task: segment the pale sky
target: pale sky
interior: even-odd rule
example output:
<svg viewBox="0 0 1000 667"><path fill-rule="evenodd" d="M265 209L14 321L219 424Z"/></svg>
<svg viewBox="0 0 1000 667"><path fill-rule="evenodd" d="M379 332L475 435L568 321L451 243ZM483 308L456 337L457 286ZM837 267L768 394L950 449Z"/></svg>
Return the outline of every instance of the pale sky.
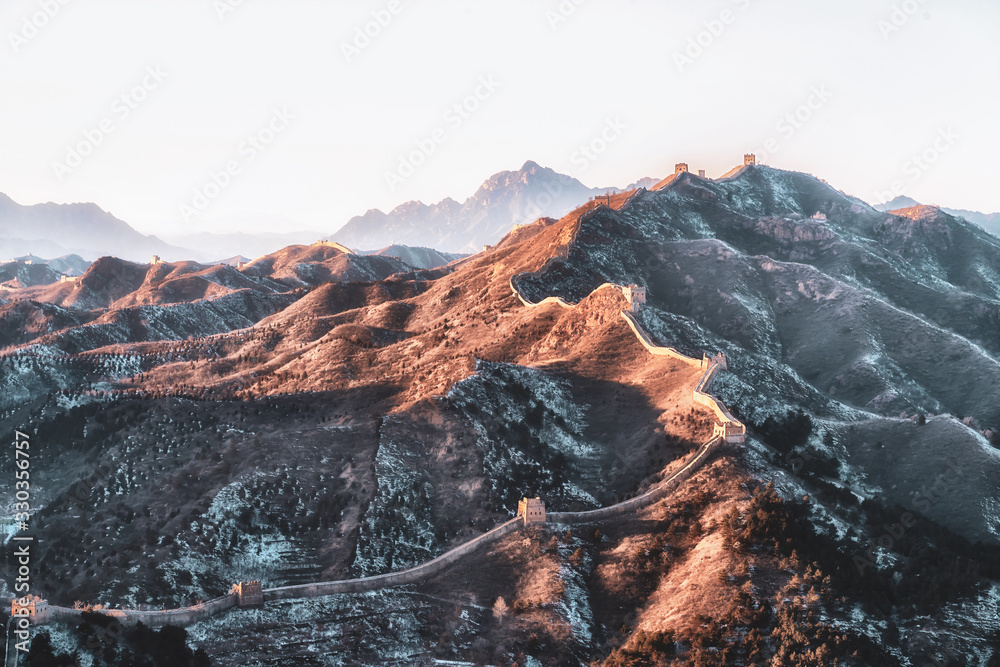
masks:
<svg viewBox="0 0 1000 667"><path fill-rule="evenodd" d="M714 0L710 2L626 0L380 0L372 2L296 0L7 0L0 6L0 190L20 203L93 201L146 234L312 229L329 233L371 207L386 210L411 199L466 198L491 174L533 160L595 186L623 185L645 176L665 177L680 160L719 176L752 151L771 166L813 173L845 192L876 203L896 189L922 202L1000 212L996 162L1000 153L997 113L1000 103L1000 4L993 0Z"/></svg>

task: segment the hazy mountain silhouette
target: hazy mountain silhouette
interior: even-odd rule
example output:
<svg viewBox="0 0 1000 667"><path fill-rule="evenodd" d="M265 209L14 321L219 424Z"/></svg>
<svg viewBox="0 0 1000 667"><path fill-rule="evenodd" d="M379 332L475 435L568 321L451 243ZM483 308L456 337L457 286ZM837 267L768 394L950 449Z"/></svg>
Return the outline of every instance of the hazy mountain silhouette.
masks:
<svg viewBox="0 0 1000 667"><path fill-rule="evenodd" d="M574 178L528 161L519 170L500 172L487 179L473 195L461 203L449 198L430 206L417 200L405 203L387 213L374 209L353 218L329 238L353 248L367 250L396 244L431 247L441 251L464 253L478 252L483 246L495 243L515 225L531 222L540 217L560 217L595 195L619 191L615 188L589 188Z"/></svg>
<svg viewBox="0 0 1000 667"><path fill-rule="evenodd" d="M189 250L169 245L157 237L143 235L121 220L92 203L68 204L47 203L25 206L18 204L5 195L0 194L0 258L31 254L48 258L76 254L92 262L100 256L111 255L135 261L148 260L154 253L173 259L189 257L195 253Z"/></svg>

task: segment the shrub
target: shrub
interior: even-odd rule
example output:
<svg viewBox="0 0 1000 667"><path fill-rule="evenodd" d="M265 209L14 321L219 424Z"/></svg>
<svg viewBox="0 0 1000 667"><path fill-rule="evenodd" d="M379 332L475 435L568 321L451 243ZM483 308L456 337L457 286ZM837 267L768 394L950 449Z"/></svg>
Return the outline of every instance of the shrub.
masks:
<svg viewBox="0 0 1000 667"><path fill-rule="evenodd" d="M813 423L810 417L800 409L789 410L783 418L769 417L756 429L761 439L767 444L773 447L783 454L787 454L792 450L805 444L813 430Z"/></svg>

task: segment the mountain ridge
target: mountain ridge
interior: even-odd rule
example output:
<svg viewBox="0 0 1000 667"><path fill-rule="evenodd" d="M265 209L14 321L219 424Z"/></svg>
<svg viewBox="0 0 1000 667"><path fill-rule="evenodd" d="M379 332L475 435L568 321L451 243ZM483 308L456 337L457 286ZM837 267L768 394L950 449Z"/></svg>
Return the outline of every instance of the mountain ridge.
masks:
<svg viewBox="0 0 1000 667"><path fill-rule="evenodd" d="M934 205L933 206L955 217L963 218L982 227L995 236L1000 237L1000 212L994 213L985 213L963 209L957 209ZM892 200L873 206L876 210L887 212L919 206L923 205L911 198L901 194Z"/></svg>
<svg viewBox="0 0 1000 667"><path fill-rule="evenodd" d="M66 598L177 606L222 595L249 571L268 588L382 574L424 562L507 520L520 498L540 496L551 513L585 512L656 487L713 433L713 417L693 396L704 370L649 351L620 314L632 304L612 284L645 287L646 303L630 315L653 344L693 357L724 352L728 370L711 389L748 431L745 444L712 457L674 494L637 512L574 527L530 526L407 590L297 602L293 613L237 610L194 626L207 651L224 666L252 663L264 638L290 647L283 658L304 660L317 651L374 665L432 648L434 659L499 664L534 661L619 667L643 660L682 664L742 663L880 665L922 664L945 649L988 660L999 628L991 609L1000 590L1000 451L987 439L1000 422L1000 242L972 223L930 207L883 213L807 174L747 165L725 181L679 174L658 190L638 190L589 201L558 219L544 217L512 230L487 250L440 268L302 284L294 268L316 250L290 248L283 259L260 263L261 281L291 271L269 308L208 320L207 306L247 292L172 306L185 318L204 317L200 332L177 326L158 338L140 336L139 316L160 327L165 312L146 307L100 312L114 338L72 321L89 315L25 300L0 309L11 328L30 317L39 336L4 349L0 409L5 425L35 424L49 465L37 467L38 581ZM345 642L341 617L365 619L357 641ZM81 496L91 521L71 519ZM334 247L324 262L349 255ZM115 529L114 545L99 539Z"/></svg>
<svg viewBox="0 0 1000 667"><path fill-rule="evenodd" d="M76 254L90 260L105 255L114 254L136 261L158 254L169 256L179 256L191 251L169 245L155 236L143 235L94 203L57 204L50 202L28 205L19 204L4 194L0 202L0 255L13 256L34 254L45 257L55 257Z"/></svg>
<svg viewBox="0 0 1000 667"><path fill-rule="evenodd" d="M561 217L590 198L608 192L619 192L619 188L589 188L574 178L528 160L517 170L497 172L485 180L474 193L461 203L449 197L431 205L415 199L396 206L387 214L375 208L353 218L328 238L359 249L377 248L397 243L434 248L441 251L457 253L471 253L497 242L515 225L531 222L540 217ZM645 178L640 183L654 180Z"/></svg>

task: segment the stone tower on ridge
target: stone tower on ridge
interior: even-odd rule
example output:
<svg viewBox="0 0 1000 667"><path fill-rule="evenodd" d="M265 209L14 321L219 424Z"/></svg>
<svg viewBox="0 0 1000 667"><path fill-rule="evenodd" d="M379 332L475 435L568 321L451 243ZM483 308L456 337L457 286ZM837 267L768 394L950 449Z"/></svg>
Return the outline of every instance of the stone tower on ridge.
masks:
<svg viewBox="0 0 1000 667"><path fill-rule="evenodd" d="M633 284L621 288L623 293L629 303L629 307L632 312L638 312L646 303L646 288Z"/></svg>
<svg viewBox="0 0 1000 667"><path fill-rule="evenodd" d="M11 605L11 617L27 617L32 625L39 625L46 624L50 621L49 609L47 601L35 595L13 599Z"/></svg>
<svg viewBox="0 0 1000 667"><path fill-rule="evenodd" d="M252 580L245 582L238 582L233 584L229 594L237 595L237 603L239 607L247 607L260 606L264 604L261 581L257 580Z"/></svg>
<svg viewBox="0 0 1000 667"><path fill-rule="evenodd" d="M534 498L523 498L518 504L518 517L522 517L525 525L536 523L545 523L546 517L545 503L538 497Z"/></svg>

